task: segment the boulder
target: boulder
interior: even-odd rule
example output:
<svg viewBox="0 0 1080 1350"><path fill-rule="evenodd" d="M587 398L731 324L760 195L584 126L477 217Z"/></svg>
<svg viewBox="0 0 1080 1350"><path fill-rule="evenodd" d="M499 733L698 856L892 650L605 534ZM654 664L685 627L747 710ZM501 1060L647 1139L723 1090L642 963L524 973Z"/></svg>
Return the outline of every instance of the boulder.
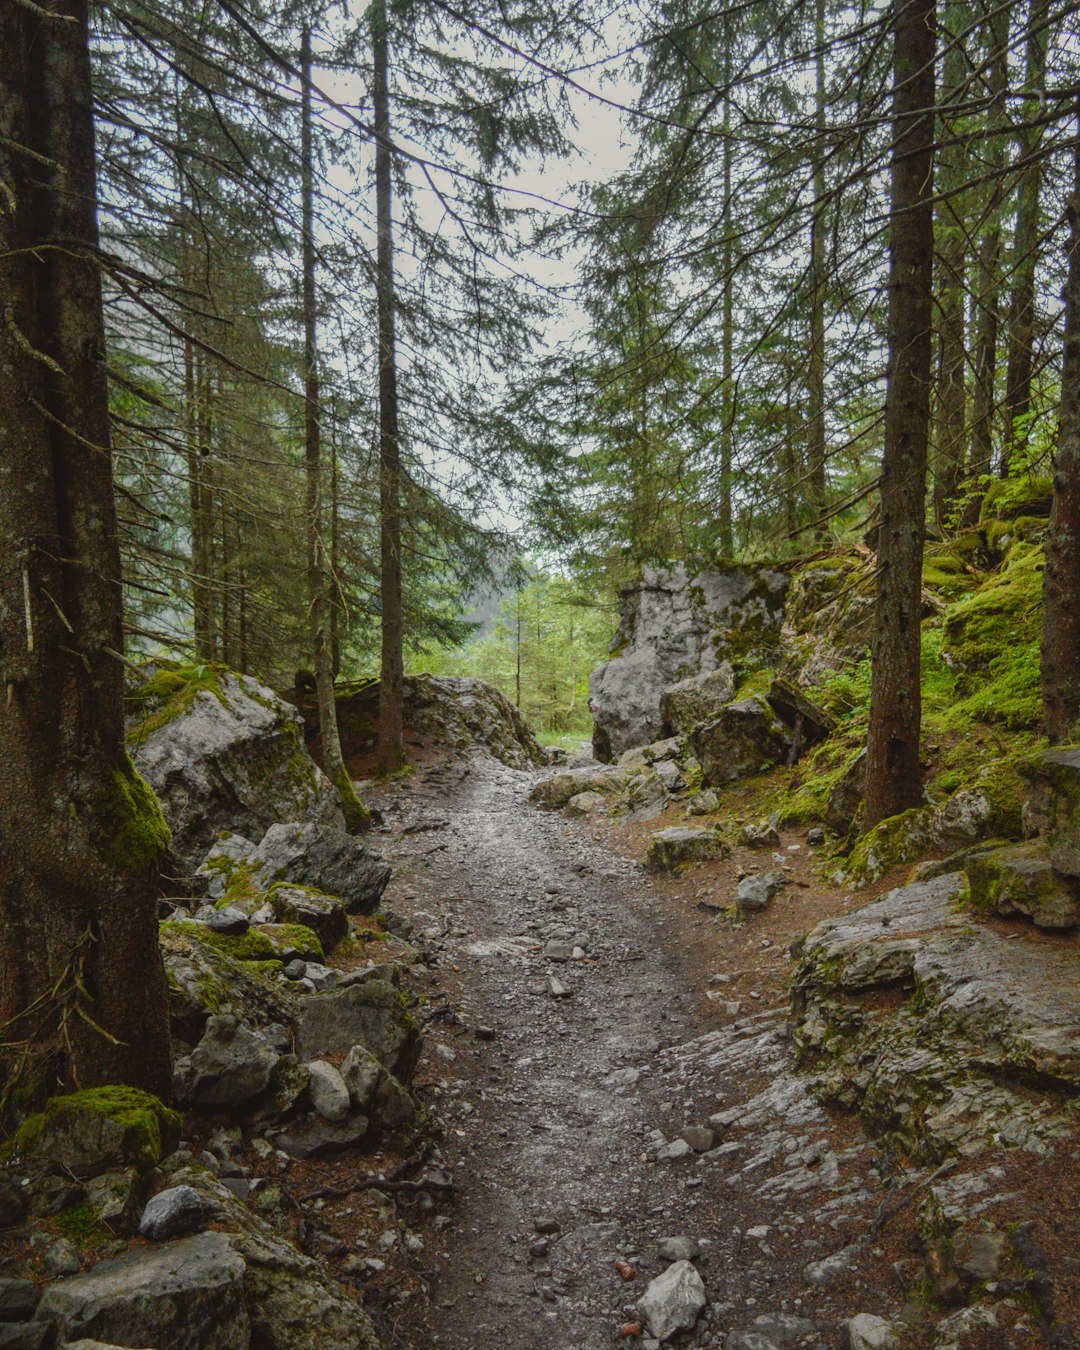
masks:
<svg viewBox="0 0 1080 1350"><path fill-rule="evenodd" d="M212 1111L249 1113L261 1107L271 1106L281 1109L296 1098L306 1085L307 1075L292 1055L281 1053L270 1039L229 1015L217 1015L209 1019L202 1039L189 1056L177 1060L174 1070L174 1090L178 1101L188 1108Z"/></svg>
<svg viewBox="0 0 1080 1350"><path fill-rule="evenodd" d="M140 1169L150 1168L175 1149L180 1137L181 1118L153 1095L134 1088L112 1086L92 1089L50 1099L42 1112L30 1117L19 1129L13 1146L17 1157L38 1159L61 1165L72 1175L89 1178L116 1166L130 1166Z"/></svg>
<svg viewBox="0 0 1080 1350"><path fill-rule="evenodd" d="M866 554L855 552L832 555L797 569L791 579L782 634L781 674L801 689L819 685L839 671L851 670L852 665L867 655L874 627L875 588L873 560Z"/></svg>
<svg viewBox="0 0 1080 1350"><path fill-rule="evenodd" d="M703 783L713 787L759 774L763 769L787 758L791 743L786 731L763 699L755 696L727 704L718 717L690 733L690 745L701 764Z"/></svg>
<svg viewBox="0 0 1080 1350"><path fill-rule="evenodd" d="M1029 785L1029 794L1022 813L1025 833L1045 837L1050 842L1052 863L1060 873L1080 878L1080 747L1054 747L1019 768Z"/></svg>
<svg viewBox="0 0 1080 1350"><path fill-rule="evenodd" d="M360 1144L367 1134L369 1122L364 1115L354 1114L346 1120L331 1122L321 1119L293 1124L277 1138L277 1146L293 1157L300 1159L330 1157Z"/></svg>
<svg viewBox="0 0 1080 1350"><path fill-rule="evenodd" d="M403 679L403 721L409 740L427 742L439 750L465 754L480 752L515 770L547 765L551 758L519 711L496 686L477 678L417 675ZM337 696L337 716L343 751L347 760L370 752L377 740L379 685L378 679L340 687Z"/></svg>
<svg viewBox="0 0 1080 1350"><path fill-rule="evenodd" d="M724 1342L725 1350L785 1350L790 1346L813 1344L812 1338L819 1328L813 1320L789 1313L776 1312L758 1315L750 1324L732 1332Z"/></svg>
<svg viewBox="0 0 1080 1350"><path fill-rule="evenodd" d="M207 1218L207 1206L202 1196L190 1186L181 1185L172 1187L160 1192L151 1198L144 1209L139 1226L140 1236L156 1242L162 1241L188 1233L202 1226Z"/></svg>
<svg viewBox="0 0 1080 1350"><path fill-rule="evenodd" d="M766 700L773 712L789 730L796 758L804 751L828 737L835 728L835 719L792 683L778 677L773 682L766 696Z"/></svg>
<svg viewBox="0 0 1080 1350"><path fill-rule="evenodd" d="M180 873L193 874L218 834L234 830L257 839L279 819L313 820L343 828L337 793L306 752L300 717L290 705L252 678L207 668L162 665L131 697L140 714L129 726L128 741L137 767L154 789L172 831L171 860Z"/></svg>
<svg viewBox="0 0 1080 1350"><path fill-rule="evenodd" d="M134 1232L137 1228L143 1205L149 1174L134 1168L109 1169L85 1182L85 1202L96 1220L114 1233L126 1235Z"/></svg>
<svg viewBox="0 0 1080 1350"><path fill-rule="evenodd" d="M422 1046L422 1035L399 990L381 980L370 980L331 993L311 995L302 999L298 1027L302 1047L325 1054L345 1054L358 1044L363 1046L389 1071L404 1082L410 1079Z"/></svg>
<svg viewBox="0 0 1080 1350"><path fill-rule="evenodd" d="M608 814L612 808L612 798L605 794L593 791L585 791L576 794L570 798L565 807L566 814L573 818L586 818L594 816Z"/></svg>
<svg viewBox="0 0 1080 1350"><path fill-rule="evenodd" d="M206 893L211 900L219 899L225 894L240 865L246 865L257 846L244 835L234 832L227 832L215 839L207 855L196 871L196 877L205 884Z"/></svg>
<svg viewBox="0 0 1080 1350"><path fill-rule="evenodd" d="M898 1333L892 1324L879 1316L863 1313L849 1319L846 1324L847 1338L849 1350L901 1350L901 1341Z"/></svg>
<svg viewBox="0 0 1080 1350"><path fill-rule="evenodd" d="M1023 914L1041 928L1072 928L1080 921L1080 880L1060 874L1052 865L1051 848L1047 841L1040 841L972 851L966 862L972 905L984 911L994 911L1003 915Z"/></svg>
<svg viewBox="0 0 1080 1350"><path fill-rule="evenodd" d="M332 1122L340 1122L348 1115L350 1107L350 1092L341 1073L335 1066L326 1061L318 1060L305 1063L309 1076L308 1089L314 1109L323 1119Z"/></svg>
<svg viewBox="0 0 1080 1350"><path fill-rule="evenodd" d="M682 826L674 826L655 832L651 837L645 865L649 871L677 874L692 864L720 859L730 855L730 847L715 830Z"/></svg>
<svg viewBox="0 0 1080 1350"><path fill-rule="evenodd" d="M332 950L349 932L348 918L344 904L334 896L311 887L279 882L271 887L266 897L276 920L281 924L302 926L315 934L324 951L311 954L315 957L321 957Z"/></svg>
<svg viewBox="0 0 1080 1350"><path fill-rule="evenodd" d="M18 1322L32 1318L40 1300L40 1291L34 1282L18 1278L0 1277L0 1323Z"/></svg>
<svg viewBox="0 0 1080 1350"><path fill-rule="evenodd" d="M87 1272L54 1282L46 1289L38 1308L37 1318L57 1325L66 1340L86 1338L127 1346L167 1346L171 1350L245 1350L251 1343L251 1327L243 1296L244 1261L225 1233L207 1232L155 1247L134 1249L115 1259L103 1261Z"/></svg>
<svg viewBox="0 0 1080 1350"><path fill-rule="evenodd" d="M341 828L317 824L289 823L273 825L268 829L250 858L251 875L256 885L264 891L280 881L313 888L327 895L339 898L349 914L369 914L375 911L391 875L391 868Z"/></svg>
<svg viewBox="0 0 1080 1350"><path fill-rule="evenodd" d="M707 1302L704 1284L692 1261L675 1261L663 1274L651 1281L637 1305L653 1337L662 1343L669 1340L680 1331L689 1331L694 1327Z"/></svg>
<svg viewBox="0 0 1080 1350"><path fill-rule="evenodd" d="M865 780L867 751L863 747L854 757L851 762L831 788L828 799L826 813L826 822L831 829L841 836L846 836L855 824L865 796Z"/></svg>
<svg viewBox="0 0 1080 1350"><path fill-rule="evenodd" d="M669 735L684 734L701 724L714 719L725 705L733 699L736 686L735 671L729 661L723 661L715 670L688 677L662 691L659 704L662 728Z"/></svg>
<svg viewBox="0 0 1080 1350"><path fill-rule="evenodd" d="M612 646L614 657L591 674L590 705L595 722L594 745L598 759L616 759L628 748L653 742L663 733L664 721L660 705L662 693L684 680L716 671L725 662L759 664L778 647L788 576L766 567L741 566L691 575L683 564L670 567L646 567L640 580L623 588L620 596L621 624Z"/></svg>
<svg viewBox="0 0 1080 1350"><path fill-rule="evenodd" d="M530 792L529 799L544 809L561 809L573 798L587 792L601 794L605 796L615 796L624 790L630 776L628 768L599 765L590 765L556 774L536 783Z"/></svg>
<svg viewBox="0 0 1080 1350"><path fill-rule="evenodd" d="M370 1114L380 1080L386 1071L365 1045L354 1045L348 1052L341 1066L341 1074L347 1088L352 1106L359 1111Z"/></svg>

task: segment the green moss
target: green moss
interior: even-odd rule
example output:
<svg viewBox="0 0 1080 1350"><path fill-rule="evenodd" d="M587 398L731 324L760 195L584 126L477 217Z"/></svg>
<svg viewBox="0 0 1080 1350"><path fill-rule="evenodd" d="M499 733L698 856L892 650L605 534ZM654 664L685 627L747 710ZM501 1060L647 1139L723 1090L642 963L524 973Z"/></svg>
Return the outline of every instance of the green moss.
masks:
<svg viewBox="0 0 1080 1350"><path fill-rule="evenodd" d="M181 1116L168 1109L156 1096L128 1086L105 1086L49 1099L43 1111L25 1121L15 1136L15 1148L20 1155L34 1154L52 1133L62 1138L66 1130L78 1130L79 1122L89 1116L103 1116L118 1125L122 1132L122 1150L125 1158L137 1163L155 1165L165 1154L174 1150L180 1136Z"/></svg>
<svg viewBox="0 0 1080 1350"><path fill-rule="evenodd" d="M257 978L265 978L276 974L282 971L284 967L283 963L279 958L269 959L250 959L238 958L245 970Z"/></svg>
<svg viewBox="0 0 1080 1350"><path fill-rule="evenodd" d="M122 764L113 771L110 785L94 805L92 831L98 853L110 868L119 873L155 875L171 840L171 834L153 790L136 769L129 756L125 755Z"/></svg>
<svg viewBox="0 0 1080 1350"><path fill-rule="evenodd" d="M139 742L183 714L201 693L208 692L225 704L225 698L221 681L223 668L210 664L195 664L167 661L154 663L154 673L127 696L134 722L128 733L129 741Z"/></svg>
<svg viewBox="0 0 1080 1350"><path fill-rule="evenodd" d="M225 892L216 903L217 908L225 908L231 906L241 906L257 902L263 894L255 881L251 866L244 862L235 862L228 875L229 879Z"/></svg>
<svg viewBox="0 0 1080 1350"><path fill-rule="evenodd" d="M1016 544L998 574L985 582L975 593L949 607L941 628L943 656L955 673L956 692L960 696L948 715L954 728L973 720L1002 723L1013 730L1036 727L1041 719L1040 658L1043 549L1033 544Z"/></svg>
<svg viewBox="0 0 1080 1350"><path fill-rule="evenodd" d="M300 924L281 923L266 926L261 930L278 951L289 949L294 949L311 955L321 961L325 959L324 948L318 936L307 926Z"/></svg>
<svg viewBox="0 0 1080 1350"><path fill-rule="evenodd" d="M845 870L848 883L856 886L875 882L895 865L913 861L925 851L928 845L928 819L932 808L916 807L882 821L860 839L852 853Z"/></svg>
<svg viewBox="0 0 1080 1350"><path fill-rule="evenodd" d="M987 486L980 509L980 524L997 519L1011 520L1023 516L1045 518L1049 516L1053 492L1053 483L1050 475L1018 475L995 480Z"/></svg>
<svg viewBox="0 0 1080 1350"><path fill-rule="evenodd" d="M80 1247L96 1246L111 1239L114 1235L97 1217L89 1205L82 1204L62 1212L56 1219L56 1226L60 1233Z"/></svg>
<svg viewBox="0 0 1080 1350"><path fill-rule="evenodd" d="M235 960L248 962L255 961L276 960L277 953L270 939L257 929L251 929L241 934L227 934L213 931L205 925L188 920L172 920L162 925L162 929L182 932L204 945L222 953Z"/></svg>
<svg viewBox="0 0 1080 1350"><path fill-rule="evenodd" d="M347 832L351 834L355 834L370 828L371 816L358 795L348 772L344 770L331 779L338 792Z"/></svg>

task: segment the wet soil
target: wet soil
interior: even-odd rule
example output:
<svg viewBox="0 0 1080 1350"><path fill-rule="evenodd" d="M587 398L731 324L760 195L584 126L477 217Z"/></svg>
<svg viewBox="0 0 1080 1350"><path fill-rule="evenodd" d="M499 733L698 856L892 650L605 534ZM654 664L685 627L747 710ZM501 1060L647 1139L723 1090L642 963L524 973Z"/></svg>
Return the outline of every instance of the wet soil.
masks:
<svg viewBox="0 0 1080 1350"><path fill-rule="evenodd" d="M930 1177L864 1134L856 1119L826 1112L793 1070L785 1023L790 944L819 919L866 901L822 884L806 843L792 835L764 853L744 850L678 878L650 879L639 866L649 832L668 820L632 825L590 824L539 811L526 800L533 778L482 759L426 768L378 797L387 828L378 846L396 866L386 905L409 919L430 963L419 987L429 1000L428 1042L416 1082L455 1193L428 1198L426 1210L398 1206L413 1242L376 1253L388 1262L367 1288L389 1343L407 1350L585 1350L649 1343L635 1303L669 1263L657 1246L665 1237L693 1237L710 1305L693 1329L671 1343L702 1347L847 1346L845 1321L860 1311L909 1320L908 1345L933 1345L935 1321L946 1311L922 1308L912 1294L923 1269L913 1223ZM726 912L741 871L782 870L790 881L766 913L740 926ZM970 1347L1045 1345L1044 1336L1019 1304L1001 1311L998 1328L963 1342ZM705 1151L663 1156L688 1125L714 1129ZM1017 1193L1000 1180L987 1196L987 1217L1005 1223ZM555 960L544 950L550 941L579 948L579 959Z"/></svg>

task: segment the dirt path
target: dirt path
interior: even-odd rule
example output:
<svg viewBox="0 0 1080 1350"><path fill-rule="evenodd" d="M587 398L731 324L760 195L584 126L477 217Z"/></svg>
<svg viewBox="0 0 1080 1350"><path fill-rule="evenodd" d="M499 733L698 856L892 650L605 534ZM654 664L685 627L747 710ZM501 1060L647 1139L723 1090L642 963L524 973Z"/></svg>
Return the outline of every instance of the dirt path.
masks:
<svg viewBox="0 0 1080 1350"><path fill-rule="evenodd" d="M882 1163L850 1123L829 1121L789 1071L781 1007L750 1001L745 1016L703 1014L699 968L665 938L664 899L633 862L611 853L576 825L527 804L528 776L478 762L429 771L382 804L396 840L390 907L410 917L426 943L438 951L437 984L449 993L458 1016L433 1020L421 1089L444 1132L444 1158L457 1184L456 1206L425 1229L417 1262L423 1290L396 1314L396 1336L411 1349L594 1350L614 1345L648 1283L670 1264L657 1247L664 1237L692 1238L710 1304L682 1344L761 1350L788 1345L839 1346L843 1319L857 1312L895 1313L904 1293L883 1247L852 1246L878 1213ZM690 1125L716 1129L704 1153L666 1147ZM634 1269L625 1281L615 1262ZM586 956L562 961L577 946Z"/></svg>

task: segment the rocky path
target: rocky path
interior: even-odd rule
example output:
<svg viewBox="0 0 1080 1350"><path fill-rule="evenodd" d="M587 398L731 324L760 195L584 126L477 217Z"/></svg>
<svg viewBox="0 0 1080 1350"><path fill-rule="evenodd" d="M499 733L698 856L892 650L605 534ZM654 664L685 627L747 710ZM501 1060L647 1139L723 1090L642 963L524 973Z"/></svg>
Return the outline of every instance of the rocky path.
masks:
<svg viewBox="0 0 1080 1350"><path fill-rule="evenodd" d="M651 1282L681 1256L693 1256L709 1301L691 1332L677 1334L674 1343L739 1350L846 1344L845 1320L857 1313L895 1313L905 1293L884 1249L867 1240L881 1200L882 1162L849 1123L829 1121L789 1070L782 1007L754 1004L746 1017L710 1018L692 981L701 971L666 938L660 900L637 866L604 850L576 825L527 804L528 776L476 761L428 772L383 804L394 838L395 879L387 898L437 953L437 985L448 992L457 1015L433 1019L426 1056L426 1097L441 1126L458 1195L454 1209L425 1232L419 1262L424 1293L403 1307L394 1330L401 1346L463 1350L595 1350L621 1343L656 1346L634 1308Z"/></svg>

